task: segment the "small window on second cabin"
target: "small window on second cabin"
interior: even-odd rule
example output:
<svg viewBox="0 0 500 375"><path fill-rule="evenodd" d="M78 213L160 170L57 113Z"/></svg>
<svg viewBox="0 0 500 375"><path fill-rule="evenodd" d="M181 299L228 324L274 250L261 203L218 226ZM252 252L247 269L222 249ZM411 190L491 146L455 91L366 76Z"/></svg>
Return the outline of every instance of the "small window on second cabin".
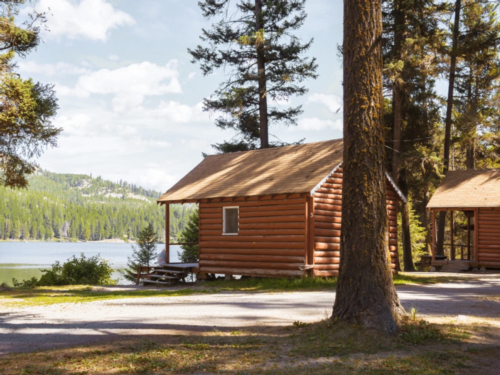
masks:
<svg viewBox="0 0 500 375"><path fill-rule="evenodd" d="M239 207L223 207L223 234L228 235L238 235L238 225L239 211Z"/></svg>

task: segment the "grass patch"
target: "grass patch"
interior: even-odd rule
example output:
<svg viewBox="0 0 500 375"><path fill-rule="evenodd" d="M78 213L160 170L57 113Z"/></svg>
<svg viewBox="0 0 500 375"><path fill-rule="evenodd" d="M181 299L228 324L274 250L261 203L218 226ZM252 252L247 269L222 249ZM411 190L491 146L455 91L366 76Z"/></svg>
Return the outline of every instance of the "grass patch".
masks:
<svg viewBox="0 0 500 375"><path fill-rule="evenodd" d="M0 291L0 301L3 305L12 306L29 306L50 305L64 303L83 303L96 301L129 298L160 297L185 296L194 294L207 293L211 292L201 289L196 289L188 288L173 290L164 289L160 290L113 291L97 291L89 286L70 286L66 287L39 287L31 289L13 289Z"/></svg>
<svg viewBox="0 0 500 375"><path fill-rule="evenodd" d="M303 278L255 278L232 280L218 280L205 283L207 288L225 291L287 291L310 290L323 290L336 288L337 282L337 278L301 277Z"/></svg>
<svg viewBox="0 0 500 375"><path fill-rule="evenodd" d="M483 355L487 364L493 360L498 366L499 350L478 349L473 352L465 351L453 337L448 334L448 327L434 325L435 335L429 337L425 335L417 345L401 335L388 337L375 331L366 330L347 324L324 321L313 324L294 324L288 327L250 327L237 331L228 328L202 333L196 332L190 335L165 335L134 339L123 337L112 343L31 353L24 353L0 357L0 368L5 375L30 374L60 375L109 373L124 374L180 374L203 373L232 374L351 374L355 373L374 374L436 374L464 372L478 367L472 362ZM408 322L418 330L422 330L420 322Z"/></svg>
<svg viewBox="0 0 500 375"><path fill-rule="evenodd" d="M189 286L177 289L168 289L116 291L109 290L100 291L98 287L82 286L48 287L0 289L0 301L1 305L21 306L32 305L49 305L63 303L83 303L101 300L106 300L126 298L157 297L185 296L196 294L211 294L223 292L280 292L334 290L338 282L336 278L324 278L304 277L292 279L256 278L233 280L217 280ZM406 274L394 275L394 285L431 284L448 281L453 278L436 277Z"/></svg>
<svg viewBox="0 0 500 375"><path fill-rule="evenodd" d="M295 322L288 329L291 333L290 337L295 348L290 354L306 356L314 358L340 356L356 353L372 354L383 351L403 350L418 345L445 341L449 343L457 342L457 335L451 333L449 328L440 328L423 320L417 321L406 319L401 326L396 337L387 336L375 330L368 330L358 326L342 322L333 322L328 319L319 323L311 324L306 324L299 322Z"/></svg>

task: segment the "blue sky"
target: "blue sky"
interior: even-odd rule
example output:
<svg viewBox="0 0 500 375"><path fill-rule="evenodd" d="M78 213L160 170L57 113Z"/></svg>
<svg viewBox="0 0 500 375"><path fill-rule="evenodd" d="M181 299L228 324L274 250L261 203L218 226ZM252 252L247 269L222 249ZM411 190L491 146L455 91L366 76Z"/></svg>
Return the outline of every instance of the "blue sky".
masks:
<svg viewBox="0 0 500 375"><path fill-rule="evenodd" d="M47 150L38 161L40 166L51 171L65 173L90 173L115 181L122 179L149 188L165 191L202 160L201 152L214 153L209 145L232 137L232 132L219 130L213 123L214 117L200 110L203 98L211 95L224 76L222 71L208 77L203 77L198 66L191 63L187 48L195 48L199 43L200 30L211 23L203 18L195 0L39 0L34 7L39 11L48 11L48 31L43 33L44 43L26 58L18 60L19 70L23 77L55 85L60 106L55 125L64 129L56 148ZM304 112L296 128L272 127L270 132L284 141L293 141L303 138L310 142L342 137L341 112L336 113L341 103L342 85L342 68L337 53L337 45L342 41L342 0L307 0L308 19L297 34L304 41L314 38L314 43L308 55L317 57L319 78L305 83L309 91L304 97L291 99L291 105L303 104Z"/></svg>

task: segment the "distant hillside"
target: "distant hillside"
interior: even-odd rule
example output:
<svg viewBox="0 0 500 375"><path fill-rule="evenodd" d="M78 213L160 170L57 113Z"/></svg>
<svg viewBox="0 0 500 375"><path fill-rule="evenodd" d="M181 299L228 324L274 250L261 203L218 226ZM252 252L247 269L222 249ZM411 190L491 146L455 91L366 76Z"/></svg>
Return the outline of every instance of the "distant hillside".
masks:
<svg viewBox="0 0 500 375"><path fill-rule="evenodd" d="M0 187L0 239L10 240L72 240L95 241L110 239L134 239L142 228L151 222L157 231L159 238L164 238L165 209L155 203L161 193L121 181L116 183L87 175L61 174L40 170L30 177L30 184L28 190L13 190ZM173 205L170 212L171 234L174 239L184 226L195 205Z"/></svg>

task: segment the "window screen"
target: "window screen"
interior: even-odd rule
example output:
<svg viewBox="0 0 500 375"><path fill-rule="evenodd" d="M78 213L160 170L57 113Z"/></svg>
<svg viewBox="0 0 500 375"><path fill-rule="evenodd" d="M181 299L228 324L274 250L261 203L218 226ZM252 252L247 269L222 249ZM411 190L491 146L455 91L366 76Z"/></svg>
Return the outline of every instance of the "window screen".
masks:
<svg viewBox="0 0 500 375"><path fill-rule="evenodd" d="M237 234L238 232L238 217L239 209L236 207L234 207L229 208L224 208L224 234Z"/></svg>

